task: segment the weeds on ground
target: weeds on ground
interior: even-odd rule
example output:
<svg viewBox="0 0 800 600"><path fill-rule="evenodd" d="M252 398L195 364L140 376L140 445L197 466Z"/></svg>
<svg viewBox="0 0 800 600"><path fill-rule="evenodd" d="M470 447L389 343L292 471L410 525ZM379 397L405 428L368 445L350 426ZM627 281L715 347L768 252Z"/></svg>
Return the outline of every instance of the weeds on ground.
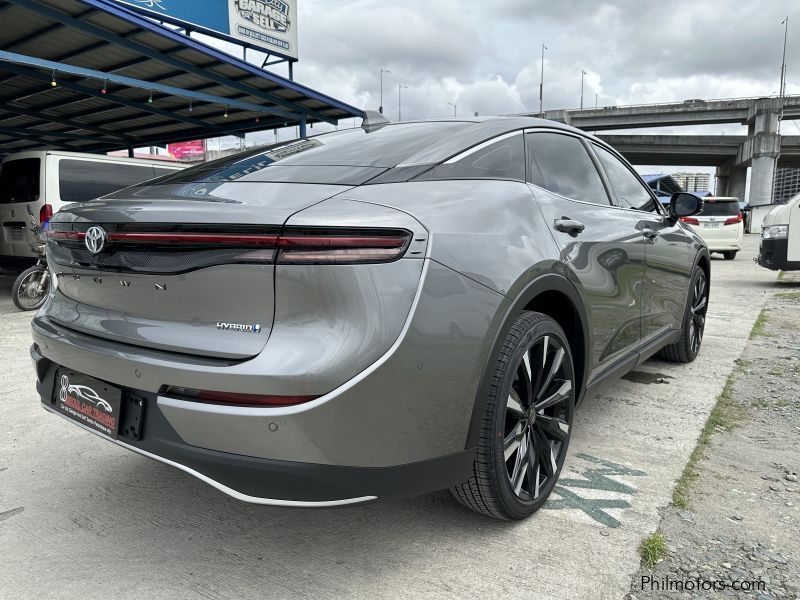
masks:
<svg viewBox="0 0 800 600"><path fill-rule="evenodd" d="M640 547L640 555L645 566L652 569L657 563L665 557L667 551L665 538L662 533L656 532L644 540Z"/></svg>
<svg viewBox="0 0 800 600"><path fill-rule="evenodd" d="M777 298L793 300L800 300L800 291L785 291L783 292L778 292L776 295Z"/></svg>
<svg viewBox="0 0 800 600"><path fill-rule="evenodd" d="M753 326L751 330L749 338L752 339L757 336L760 336L764 334L764 330L769 319L768 315L766 310L762 309Z"/></svg>
<svg viewBox="0 0 800 600"><path fill-rule="evenodd" d="M736 378L742 371L750 365L750 361L739 360L735 369L730 373L702 430L697 443L673 491L672 504L679 508L686 509L690 508L689 489L699 476L698 466L711 440L712 435L715 431L728 429L732 427L742 418L743 408L735 400L733 396L733 389ZM756 335L762 335L767 322L766 310L762 310L752 328L750 338Z"/></svg>

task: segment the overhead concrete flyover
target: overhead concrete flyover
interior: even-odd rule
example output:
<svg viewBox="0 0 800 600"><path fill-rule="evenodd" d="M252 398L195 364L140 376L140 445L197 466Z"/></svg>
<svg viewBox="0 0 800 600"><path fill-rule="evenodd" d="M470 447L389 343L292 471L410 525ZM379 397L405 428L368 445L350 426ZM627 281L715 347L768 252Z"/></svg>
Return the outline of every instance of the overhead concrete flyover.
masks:
<svg viewBox="0 0 800 600"><path fill-rule="evenodd" d="M800 94L782 98L777 97L747 98L719 100L689 100L682 102L621 106L610 106L597 108L548 110L541 113L529 113L525 116L534 116L565 123L584 130L601 131L620 129L735 123L746 125L754 121L757 114L765 111L776 112L783 110L783 120L800 119Z"/></svg>
<svg viewBox="0 0 800 600"><path fill-rule="evenodd" d="M746 158L748 136L724 135L670 135L600 134L599 137L614 147L633 164L644 165L685 165L715 167L733 166L746 168L749 164ZM781 140L780 155L777 161L777 166L800 168L800 135L796 136L782 136Z"/></svg>

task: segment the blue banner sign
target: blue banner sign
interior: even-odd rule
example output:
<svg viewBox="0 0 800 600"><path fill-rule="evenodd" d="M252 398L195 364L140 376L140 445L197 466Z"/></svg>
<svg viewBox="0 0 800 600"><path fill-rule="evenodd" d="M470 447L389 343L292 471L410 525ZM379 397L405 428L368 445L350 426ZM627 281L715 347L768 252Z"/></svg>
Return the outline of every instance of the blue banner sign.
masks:
<svg viewBox="0 0 800 600"><path fill-rule="evenodd" d="M297 0L115 0L156 18L231 40L235 42L244 42L275 55L294 59L298 59L297 38Z"/></svg>

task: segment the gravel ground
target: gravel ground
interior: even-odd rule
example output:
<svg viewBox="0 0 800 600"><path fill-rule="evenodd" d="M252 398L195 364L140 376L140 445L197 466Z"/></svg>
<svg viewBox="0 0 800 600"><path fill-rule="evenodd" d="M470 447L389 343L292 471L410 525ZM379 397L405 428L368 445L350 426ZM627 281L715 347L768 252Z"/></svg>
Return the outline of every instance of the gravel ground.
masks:
<svg viewBox="0 0 800 600"><path fill-rule="evenodd" d="M699 476L689 487L690 506L685 510L671 505L663 510L660 531L666 539L667 556L652 569L644 567L634 576L629 599L700 598L800 598L800 446L800 295L800 276L787 274L776 286L765 305L766 324L756 328L734 370L732 391L723 403L729 426L716 428L698 469ZM663 590L670 579L676 587L690 580L696 585ZM739 589L725 588L735 582L741 582Z"/></svg>

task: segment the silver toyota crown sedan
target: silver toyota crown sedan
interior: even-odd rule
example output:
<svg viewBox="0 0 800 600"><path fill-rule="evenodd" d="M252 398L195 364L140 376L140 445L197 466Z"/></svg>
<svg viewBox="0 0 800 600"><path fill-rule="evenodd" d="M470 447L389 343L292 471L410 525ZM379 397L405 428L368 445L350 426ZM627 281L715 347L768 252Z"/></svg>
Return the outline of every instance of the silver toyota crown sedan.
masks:
<svg viewBox="0 0 800 600"><path fill-rule="evenodd" d="M657 352L670 361L691 362L700 351L709 291L709 254L701 239L679 220L702 209L701 199L677 193L666 210L625 160L605 143L576 129L544 120L515 117L397 123L366 120L363 126L249 151L162 177L95 200L69 205L52 217L46 246L55 287L33 321L32 355L43 408L124 447L183 470L241 501L288 506L332 506L449 489L465 506L499 519L522 519L538 509L552 491L565 461L577 405Z"/></svg>

